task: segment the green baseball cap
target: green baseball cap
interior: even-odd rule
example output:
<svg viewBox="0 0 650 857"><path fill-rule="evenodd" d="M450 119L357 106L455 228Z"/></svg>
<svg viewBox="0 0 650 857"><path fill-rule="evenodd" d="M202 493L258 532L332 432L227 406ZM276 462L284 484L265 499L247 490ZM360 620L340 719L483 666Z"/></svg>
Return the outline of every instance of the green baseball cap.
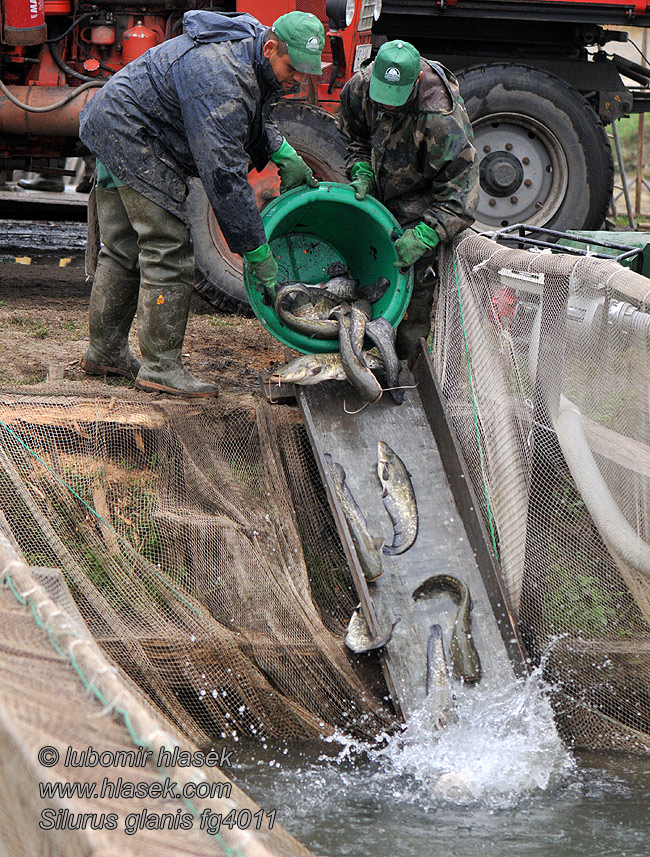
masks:
<svg viewBox="0 0 650 857"><path fill-rule="evenodd" d="M324 28L320 20L313 14L299 11L293 11L279 17L272 26L272 30L281 40L287 44L290 61L294 68L300 72L319 75L322 73L321 54L325 44L325 37Z"/></svg>
<svg viewBox="0 0 650 857"><path fill-rule="evenodd" d="M414 46L407 42L399 40L387 42L381 46L375 58L370 82L369 93L371 99L376 102L390 106L401 106L406 102L421 72L420 54Z"/></svg>

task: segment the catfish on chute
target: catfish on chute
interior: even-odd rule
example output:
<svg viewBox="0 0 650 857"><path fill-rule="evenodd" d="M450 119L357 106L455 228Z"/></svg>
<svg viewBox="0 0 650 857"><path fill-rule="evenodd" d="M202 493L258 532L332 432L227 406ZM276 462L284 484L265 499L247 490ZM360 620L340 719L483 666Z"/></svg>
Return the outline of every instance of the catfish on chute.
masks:
<svg viewBox="0 0 650 857"><path fill-rule="evenodd" d="M393 540L391 545L384 545L383 553L387 555L398 555L407 551L414 544L418 530L418 512L415 494L408 471L399 457L386 442L378 441L378 461L377 472L382 488L382 496L384 504L393 524Z"/></svg>

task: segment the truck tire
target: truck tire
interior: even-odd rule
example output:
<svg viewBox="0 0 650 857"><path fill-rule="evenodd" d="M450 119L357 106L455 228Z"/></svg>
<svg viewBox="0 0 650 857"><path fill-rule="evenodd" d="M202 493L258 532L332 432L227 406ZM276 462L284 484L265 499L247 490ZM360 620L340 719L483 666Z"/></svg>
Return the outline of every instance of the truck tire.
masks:
<svg viewBox="0 0 650 857"><path fill-rule="evenodd" d="M188 215L195 256L195 290L219 311L247 315L251 313L242 277L242 261L240 256L231 252L223 237L202 185L198 179L191 181L187 204ZM281 100L273 111L273 118L282 133L309 165L318 179L329 181L345 181L345 146L337 130L334 117L326 111L301 102ZM279 194L279 180L276 166L270 163L261 173L251 172L250 178L260 210Z"/></svg>
<svg viewBox="0 0 650 857"><path fill-rule="evenodd" d="M561 231L567 229L599 229L603 223L612 196L614 172L613 158L606 132L598 116L584 97L562 80L547 72L526 66L495 63L468 68L459 74L460 87L474 131L480 166L480 200L476 216L476 229L492 230L519 223L546 227Z"/></svg>

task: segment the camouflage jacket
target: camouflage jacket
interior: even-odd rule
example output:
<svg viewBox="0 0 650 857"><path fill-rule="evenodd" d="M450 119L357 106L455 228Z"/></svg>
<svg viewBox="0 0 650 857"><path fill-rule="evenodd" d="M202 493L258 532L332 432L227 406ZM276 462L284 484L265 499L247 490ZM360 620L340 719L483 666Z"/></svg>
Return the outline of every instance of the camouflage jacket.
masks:
<svg viewBox="0 0 650 857"><path fill-rule="evenodd" d="M188 177L199 176L231 251L239 253L254 249L267 240L248 177L249 159L259 170L266 164L269 154L277 150L283 138L268 117L282 91L263 52L265 27L248 14L229 17L207 11L193 11L184 16L186 33L151 49L113 76L81 111L80 136L84 143L115 176L165 209L183 219Z"/></svg>
<svg viewBox="0 0 650 857"><path fill-rule="evenodd" d="M342 89L338 126L346 141L348 176L354 163L364 161L372 166L376 182L375 196L392 212L402 226L412 226L421 220L436 231L441 240L448 241L473 221L478 198L478 170L471 126L454 76L438 64L422 59L422 76L403 107L387 110L369 98L369 86L373 64L367 63Z"/></svg>

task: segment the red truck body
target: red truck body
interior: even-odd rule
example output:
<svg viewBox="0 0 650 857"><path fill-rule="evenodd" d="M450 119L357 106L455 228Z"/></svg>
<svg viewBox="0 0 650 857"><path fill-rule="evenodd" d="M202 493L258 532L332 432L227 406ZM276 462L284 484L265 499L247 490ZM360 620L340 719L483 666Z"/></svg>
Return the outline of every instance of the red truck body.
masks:
<svg viewBox="0 0 650 857"><path fill-rule="evenodd" d="M481 190L477 221L482 228L497 228L519 222L555 228L600 228L606 216L613 188L613 159L604 125L626 115L650 109L650 71L642 62L616 55L616 47L628 37L621 28L650 26L649 0L387 0L356 0L127 0L0 0L2 13L0 36L0 172L21 169L60 173L60 158L85 154L77 137L79 111L106 79L150 47L179 34L186 8L209 8L224 12L249 12L268 25L280 15L296 9L317 14L327 31L324 74L307 78L299 96L285 100L276 112L285 133L322 179L343 179L343 147L326 115L336 111L340 89L364 59L386 39L403 38L456 73L474 129L481 170ZM240 261L229 256L210 212L199 217L205 219L206 246L219 257L217 266L202 265L203 274L219 289L224 258L232 281L240 281ZM277 192L277 177L269 171L252 180L261 206Z"/></svg>

